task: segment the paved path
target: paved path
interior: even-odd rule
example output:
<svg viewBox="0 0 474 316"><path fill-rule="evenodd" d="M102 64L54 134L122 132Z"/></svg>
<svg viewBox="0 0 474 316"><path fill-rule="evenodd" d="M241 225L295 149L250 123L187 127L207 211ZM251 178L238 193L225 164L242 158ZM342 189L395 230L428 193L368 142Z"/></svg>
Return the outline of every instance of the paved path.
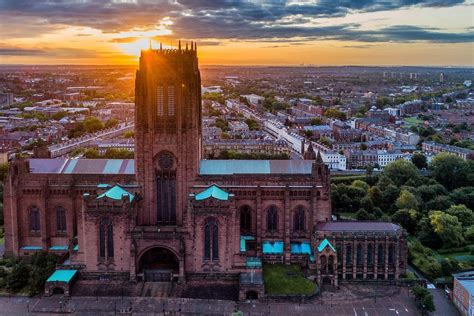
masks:
<svg viewBox="0 0 474 316"><path fill-rule="evenodd" d="M306 304L263 302L247 302L237 303L233 301L159 298L117 297L80 297L66 298L59 296L48 297L37 299L18 297L11 298L5 297L0 297L0 315L14 316L19 315L58 315L62 314L85 315L206 315L230 315L236 308L242 311L246 316L289 315L348 315L355 316L392 315L396 316L405 315L419 315L412 301L404 291L399 295L375 301L367 299L350 303L343 303L333 304L323 301L322 306L320 301Z"/></svg>

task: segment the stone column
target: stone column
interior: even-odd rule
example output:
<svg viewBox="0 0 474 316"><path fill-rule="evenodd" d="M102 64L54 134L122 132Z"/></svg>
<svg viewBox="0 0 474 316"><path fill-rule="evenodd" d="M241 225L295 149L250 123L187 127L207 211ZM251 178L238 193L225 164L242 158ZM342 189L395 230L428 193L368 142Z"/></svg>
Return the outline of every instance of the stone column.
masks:
<svg viewBox="0 0 474 316"><path fill-rule="evenodd" d="M47 184L48 183L44 183L41 190L42 191L40 196L41 200L39 203L40 219L40 231L41 237L42 247L44 251L48 251L50 238L49 239L50 231L48 214L52 213L48 209L49 205L48 201L49 191Z"/></svg>

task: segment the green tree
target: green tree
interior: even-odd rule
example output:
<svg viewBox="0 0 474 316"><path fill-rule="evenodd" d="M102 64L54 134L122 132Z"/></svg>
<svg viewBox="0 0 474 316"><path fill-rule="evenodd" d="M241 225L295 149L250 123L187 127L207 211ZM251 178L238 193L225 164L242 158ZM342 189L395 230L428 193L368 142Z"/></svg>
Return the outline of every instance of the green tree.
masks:
<svg viewBox="0 0 474 316"><path fill-rule="evenodd" d="M31 259L31 272L29 278L29 285L30 295L40 294L43 291L45 283L48 277L54 272L59 258L57 255L49 253L43 251L34 254Z"/></svg>
<svg viewBox="0 0 474 316"><path fill-rule="evenodd" d="M311 125L319 126L324 124L323 123L323 122L321 118L317 117L313 118L311 120Z"/></svg>
<svg viewBox="0 0 474 316"><path fill-rule="evenodd" d="M30 270L28 266L23 260L13 266L11 273L7 276L6 281L6 286L7 290L13 293L16 293L28 285L28 282L30 274Z"/></svg>
<svg viewBox="0 0 474 316"><path fill-rule="evenodd" d="M103 129L104 129L105 126L103 122L99 119L95 117L91 116L90 116L86 118L83 123L85 131L88 133L94 133Z"/></svg>
<svg viewBox="0 0 474 316"><path fill-rule="evenodd" d="M8 173L9 167L9 165L7 161L6 163L4 163L0 164L0 181L4 181Z"/></svg>
<svg viewBox="0 0 474 316"><path fill-rule="evenodd" d="M464 186L468 183L467 179L468 171L468 164L461 158L452 154L445 153L441 153L434 157L429 167L431 175L436 180L450 190Z"/></svg>
<svg viewBox="0 0 474 316"><path fill-rule="evenodd" d="M428 210L445 210L449 208L452 204L452 202L449 197L450 196L438 196L433 199L429 201L425 204L425 209Z"/></svg>
<svg viewBox="0 0 474 316"><path fill-rule="evenodd" d="M433 295L430 293L429 293L423 297L421 301L421 305L424 310L428 312L434 312L436 309L433 299Z"/></svg>
<svg viewBox="0 0 474 316"><path fill-rule="evenodd" d="M396 205L398 209L414 209L414 210L418 209L418 202L414 194L410 192L407 190L402 190L400 194L400 195L396 201Z"/></svg>
<svg viewBox="0 0 474 316"><path fill-rule="evenodd" d="M346 120L346 114L334 108L329 108L324 112L324 116L331 118L333 118L341 120Z"/></svg>
<svg viewBox="0 0 474 316"><path fill-rule="evenodd" d="M473 225L474 223L474 212L470 209L468 208L464 205L452 205L452 206L448 208L446 212L451 215L457 217L459 221L464 227Z"/></svg>
<svg viewBox="0 0 474 316"><path fill-rule="evenodd" d="M110 118L105 124L105 128L111 128L116 126L120 123L119 120L118 120L114 118Z"/></svg>
<svg viewBox="0 0 474 316"><path fill-rule="evenodd" d="M416 153L412 155L411 162L419 169L423 169L428 167L427 160L426 156L424 154L420 153Z"/></svg>
<svg viewBox="0 0 474 316"><path fill-rule="evenodd" d="M402 159L400 159L393 162L386 166L382 174L392 180L395 185L400 186L405 184L408 180L412 179L416 179L420 176L418 170L414 164L410 162L406 161Z"/></svg>
<svg viewBox="0 0 474 316"><path fill-rule="evenodd" d="M464 235L466 240L472 243L474 242L474 225L470 225L466 230Z"/></svg>
<svg viewBox="0 0 474 316"><path fill-rule="evenodd" d="M461 204L466 205L469 209L474 210L474 187L470 186L472 187L465 187L459 188L453 191L449 194L450 200L455 204Z"/></svg>
<svg viewBox="0 0 474 316"><path fill-rule="evenodd" d="M100 156L98 150L96 149L88 148L90 149L86 149L84 153L84 157L88 159L96 159L100 158Z"/></svg>
<svg viewBox="0 0 474 316"><path fill-rule="evenodd" d="M430 221L430 218L425 216L419 221L417 228L417 237L422 244L427 247L435 249L439 249L442 245L442 241L438 234L434 232L433 227Z"/></svg>
<svg viewBox="0 0 474 316"><path fill-rule="evenodd" d="M374 218L363 208L361 208L356 214L356 219L359 220L363 221L364 220L370 220Z"/></svg>
<svg viewBox="0 0 474 316"><path fill-rule="evenodd" d="M368 184L364 181L360 180L354 180L351 185L355 187L359 188L365 191L366 192L368 192L369 188L370 188Z"/></svg>
<svg viewBox="0 0 474 316"><path fill-rule="evenodd" d="M412 234L415 232L417 224L417 213L415 210L401 209L394 213L391 218L392 222L398 223L410 233Z"/></svg>
<svg viewBox="0 0 474 316"><path fill-rule="evenodd" d="M462 227L457 217L448 214L441 211L433 211L429 216L434 232L438 234L442 241L444 247L458 247L464 243L463 232Z"/></svg>

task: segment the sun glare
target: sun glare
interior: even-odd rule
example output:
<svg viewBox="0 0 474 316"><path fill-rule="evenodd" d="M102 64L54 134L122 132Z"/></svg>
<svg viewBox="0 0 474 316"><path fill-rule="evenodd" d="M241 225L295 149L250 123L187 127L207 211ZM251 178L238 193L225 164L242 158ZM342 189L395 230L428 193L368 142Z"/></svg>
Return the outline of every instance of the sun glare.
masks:
<svg viewBox="0 0 474 316"><path fill-rule="evenodd" d="M122 43L118 44L118 45L121 50L125 55L136 56L136 57L140 56L141 49L142 50L144 50L149 48L150 44L150 40L146 38L141 38L133 42L126 43ZM151 44L155 48L157 44L152 39Z"/></svg>

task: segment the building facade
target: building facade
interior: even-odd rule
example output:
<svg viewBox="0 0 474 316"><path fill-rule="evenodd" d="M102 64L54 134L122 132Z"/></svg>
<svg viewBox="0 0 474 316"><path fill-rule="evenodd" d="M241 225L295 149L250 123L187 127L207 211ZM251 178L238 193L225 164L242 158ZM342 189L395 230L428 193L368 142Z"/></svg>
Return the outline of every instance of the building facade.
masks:
<svg viewBox="0 0 474 316"><path fill-rule="evenodd" d="M185 281L208 276L236 279L249 268L261 269L263 262L296 263L308 269L320 281L336 285L338 281L352 278L397 279L405 273L406 259L405 235L400 227L388 223L342 225L331 222L330 173L320 154L312 153L307 160L203 160L202 155L200 75L195 44L183 49L143 51L136 76L135 135L135 159L128 160L98 159L40 159L20 160L11 164L4 195L5 207L6 255L27 256L41 250L56 252L70 257L62 268L78 270L81 278L114 279L128 279L132 281ZM348 258L356 258L360 244L366 264L348 266Z"/></svg>

